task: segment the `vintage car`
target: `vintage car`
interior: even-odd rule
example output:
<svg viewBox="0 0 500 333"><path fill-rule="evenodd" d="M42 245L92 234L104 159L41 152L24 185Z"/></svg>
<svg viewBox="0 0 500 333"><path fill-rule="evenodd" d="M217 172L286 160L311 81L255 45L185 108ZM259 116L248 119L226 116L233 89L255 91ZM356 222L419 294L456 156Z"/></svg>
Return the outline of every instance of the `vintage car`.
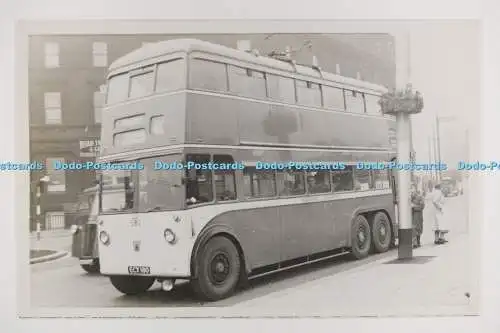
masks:
<svg viewBox="0 0 500 333"><path fill-rule="evenodd" d="M84 223L81 222L82 217L80 217L79 223L73 224L71 228L73 234L72 249L72 256L79 259L81 267L88 273L99 273L99 261L97 244L97 223L96 225L98 210L98 197L96 194L97 186L83 190L83 197L88 198L89 205L89 209Z"/></svg>

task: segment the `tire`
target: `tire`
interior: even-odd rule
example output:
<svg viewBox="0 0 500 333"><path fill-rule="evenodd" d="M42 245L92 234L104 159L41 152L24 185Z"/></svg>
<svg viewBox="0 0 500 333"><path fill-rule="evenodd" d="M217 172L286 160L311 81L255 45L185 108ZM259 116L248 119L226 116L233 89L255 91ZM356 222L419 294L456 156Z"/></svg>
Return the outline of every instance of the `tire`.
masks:
<svg viewBox="0 0 500 333"><path fill-rule="evenodd" d="M358 260L366 258L370 254L372 240L370 227L368 222L366 218L362 215L358 215L354 220L351 227L351 254L354 259Z"/></svg>
<svg viewBox="0 0 500 333"><path fill-rule="evenodd" d="M371 228L372 234L372 242L373 250L378 253L383 253L388 251L391 246L392 240L391 224L386 214L382 212L379 212L374 215Z"/></svg>
<svg viewBox="0 0 500 333"><path fill-rule="evenodd" d="M241 271L241 259L238 250L231 240L225 237L217 236L208 241L201 249L196 259L196 263L198 274L197 278L191 281L192 289L199 298L204 301L217 301L231 296L238 285L240 281Z"/></svg>
<svg viewBox="0 0 500 333"><path fill-rule="evenodd" d="M124 294L129 295L135 295L146 292L153 284L155 281L155 279L150 277L136 276L110 276L110 280L113 286L119 291Z"/></svg>
<svg viewBox="0 0 500 333"><path fill-rule="evenodd" d="M91 274L95 274L100 272L100 268L99 259L94 259L92 263L93 264L83 264L81 265L82 269Z"/></svg>

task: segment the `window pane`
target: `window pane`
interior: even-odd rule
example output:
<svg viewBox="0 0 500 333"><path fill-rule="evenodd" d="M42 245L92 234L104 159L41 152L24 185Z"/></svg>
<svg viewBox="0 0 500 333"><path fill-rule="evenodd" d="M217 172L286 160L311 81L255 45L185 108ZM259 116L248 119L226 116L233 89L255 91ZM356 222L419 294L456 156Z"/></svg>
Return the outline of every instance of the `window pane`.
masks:
<svg viewBox="0 0 500 333"><path fill-rule="evenodd" d="M216 196L218 201L224 201L235 200L237 199L236 190L235 174L235 170L227 168L230 170L214 170ZM234 163L233 158L228 155L214 155L213 163L217 165L232 164Z"/></svg>
<svg viewBox="0 0 500 333"><path fill-rule="evenodd" d="M276 196L276 188L275 175L274 171L266 170L258 170L254 167L246 167L244 170L244 185L245 197L250 198L257 198L272 197Z"/></svg>
<svg viewBox="0 0 500 333"><path fill-rule="evenodd" d="M139 203L139 211L144 212L150 211L173 210L177 210L182 208L184 204L184 196L182 180L183 172L180 170L155 169L155 163L160 162L167 164L180 163L180 156L165 156L158 158L159 157L145 159L141 160L145 168L139 171L139 182L140 186Z"/></svg>
<svg viewBox="0 0 500 333"><path fill-rule="evenodd" d="M331 87L326 86L322 86L323 94L323 98L324 106L327 108L332 108L345 110L344 97L342 89Z"/></svg>
<svg viewBox="0 0 500 333"><path fill-rule="evenodd" d="M332 173L333 190L334 192L351 191L354 189L353 182L353 167L351 166L345 166L347 167L343 170L333 170Z"/></svg>
<svg viewBox="0 0 500 333"><path fill-rule="evenodd" d="M366 112L370 114L381 115L382 113L380 106L378 103L380 98L379 96L365 94L366 108Z"/></svg>
<svg viewBox="0 0 500 333"><path fill-rule="evenodd" d="M364 98L363 94L359 92L349 90L345 90L345 94L347 110L348 112L359 113L365 113Z"/></svg>
<svg viewBox="0 0 500 333"><path fill-rule="evenodd" d="M321 107L321 93L320 89L319 84L312 83L304 81L296 80L297 94L297 99L299 104L307 106L317 107Z"/></svg>
<svg viewBox="0 0 500 333"><path fill-rule="evenodd" d="M202 203L213 202L212 178L212 174L210 170L199 170L193 168L189 169L186 169L186 201L187 205L193 205ZM202 163L210 163L210 155L188 155L186 159L187 162Z"/></svg>
<svg viewBox="0 0 500 333"><path fill-rule="evenodd" d="M267 74L267 82L269 89L269 98L286 103L295 104L295 91L294 80L289 78L273 75Z"/></svg>
<svg viewBox="0 0 500 333"><path fill-rule="evenodd" d="M62 192L66 191L66 184L65 171L61 169L61 167L57 165L65 162L65 158L46 158L46 166L47 174L49 177L49 182L47 185L47 192Z"/></svg>
<svg viewBox="0 0 500 333"><path fill-rule="evenodd" d="M151 118L150 131L151 134L154 135L163 135L164 133L164 116L156 116Z"/></svg>
<svg viewBox="0 0 500 333"><path fill-rule="evenodd" d="M44 93L44 104L45 108L60 108L61 106L61 94L58 92L48 92Z"/></svg>
<svg viewBox="0 0 500 333"><path fill-rule="evenodd" d="M135 130L119 133L114 135L114 146L119 147L123 147L130 146L138 144L145 142L146 138L146 133L144 129L137 129L139 130Z"/></svg>
<svg viewBox="0 0 500 333"><path fill-rule="evenodd" d="M330 183L330 175L329 171L320 171L316 172L307 172L307 178L308 192L313 194L320 193L325 193L330 192L331 188Z"/></svg>
<svg viewBox="0 0 500 333"><path fill-rule="evenodd" d="M305 181L304 172L292 170L292 171L277 172L277 183L278 191L280 196L292 196L305 194Z"/></svg>
<svg viewBox="0 0 500 333"><path fill-rule="evenodd" d="M354 174L354 189L357 191L363 191L371 189L372 187L371 179L369 170L355 169Z"/></svg>
<svg viewBox="0 0 500 333"><path fill-rule="evenodd" d="M216 91L227 91L227 84L226 65L221 63L198 59L192 59L190 66L190 88L196 89Z"/></svg>
<svg viewBox="0 0 500 333"><path fill-rule="evenodd" d="M374 170L371 172L373 177L374 187L376 189L390 189L389 174L388 170Z"/></svg>
<svg viewBox="0 0 500 333"><path fill-rule="evenodd" d="M45 116L46 124L61 124L62 122L62 114L61 109L57 108L50 108L45 110Z"/></svg>
<svg viewBox="0 0 500 333"><path fill-rule="evenodd" d="M157 68L157 74L156 91L160 92L165 91L173 91L186 88L186 68L185 61L180 59L159 64Z"/></svg>
<svg viewBox="0 0 500 333"><path fill-rule="evenodd" d="M102 199L101 212L106 213L110 213L121 212L133 209L136 205L134 198L135 186L133 179L132 172L129 170L104 170L102 173L104 179L112 180L102 185L102 193L101 195ZM122 179L122 182L117 182L116 179Z"/></svg>
<svg viewBox="0 0 500 333"><path fill-rule="evenodd" d="M152 94L153 90L154 78L153 71L151 71L146 73L138 75L132 76L130 79L130 87L129 98L137 98L146 96Z"/></svg>
<svg viewBox="0 0 500 333"><path fill-rule="evenodd" d="M229 83L230 91L235 93L241 96L248 97L263 99L267 97L266 88L265 75L261 72L239 67L233 66L228 66L229 74Z"/></svg>
<svg viewBox="0 0 500 333"><path fill-rule="evenodd" d="M116 76L111 77L108 84L107 93L107 104L111 104L121 102L126 100L128 96L129 79L128 74L121 74Z"/></svg>

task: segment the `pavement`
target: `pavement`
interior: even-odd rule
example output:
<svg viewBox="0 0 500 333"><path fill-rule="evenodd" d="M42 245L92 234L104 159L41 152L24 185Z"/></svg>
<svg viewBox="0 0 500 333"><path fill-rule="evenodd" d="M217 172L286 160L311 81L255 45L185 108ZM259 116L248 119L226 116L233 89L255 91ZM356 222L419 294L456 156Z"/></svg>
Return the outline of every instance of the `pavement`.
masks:
<svg viewBox="0 0 500 333"><path fill-rule="evenodd" d="M61 230L44 231L40 232L40 238L38 241L37 237L36 232L30 233L30 249L35 250L50 250L55 251L57 253L46 256L34 259L30 259L30 263L33 264L45 262L59 259L68 255L71 250L72 240L72 235L70 230L66 230Z"/></svg>
<svg viewBox="0 0 500 333"><path fill-rule="evenodd" d="M108 278L98 275L89 275L81 269L77 259L71 257L38 265L31 265L31 307L65 308L65 313L71 308L95 308L96 312L105 315L107 307L116 316L118 308L148 308L144 315L175 316L181 317L200 316L257 316L262 317L289 316L343 316L400 316L473 315L478 313L479 295L478 256L474 239L469 233L466 195L447 199L447 216L452 222L452 229L449 235L450 242L444 245L433 245L432 224L424 222L423 247L414 251L416 262L405 264L386 264L397 257L397 250L371 256L363 260L355 261L342 257L252 281L250 287L225 300L201 305L186 286L181 284L168 293L161 291L157 283L146 293L139 296L123 296L112 287ZM68 239L71 245L70 237L45 238L45 242L64 247L63 239Z"/></svg>

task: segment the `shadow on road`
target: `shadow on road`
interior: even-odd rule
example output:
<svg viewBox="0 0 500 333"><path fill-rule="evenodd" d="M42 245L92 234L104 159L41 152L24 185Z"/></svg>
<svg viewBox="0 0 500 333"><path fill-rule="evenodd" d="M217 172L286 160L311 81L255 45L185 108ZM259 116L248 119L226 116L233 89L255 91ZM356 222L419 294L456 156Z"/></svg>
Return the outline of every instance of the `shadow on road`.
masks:
<svg viewBox="0 0 500 333"><path fill-rule="evenodd" d="M200 303L192 292L187 282L180 282L171 292L165 292L161 290L159 284L155 284L150 291L144 294L135 296L118 296L114 302L116 306L131 307L135 307L139 305L146 306L194 307L221 307L232 306L237 304L291 288L299 288L306 283L342 272L394 255L396 252L392 250L385 253L373 255L363 260L358 261L354 261L347 255L320 262L259 278L250 281L248 288L238 291L230 298L216 302L206 303Z"/></svg>

